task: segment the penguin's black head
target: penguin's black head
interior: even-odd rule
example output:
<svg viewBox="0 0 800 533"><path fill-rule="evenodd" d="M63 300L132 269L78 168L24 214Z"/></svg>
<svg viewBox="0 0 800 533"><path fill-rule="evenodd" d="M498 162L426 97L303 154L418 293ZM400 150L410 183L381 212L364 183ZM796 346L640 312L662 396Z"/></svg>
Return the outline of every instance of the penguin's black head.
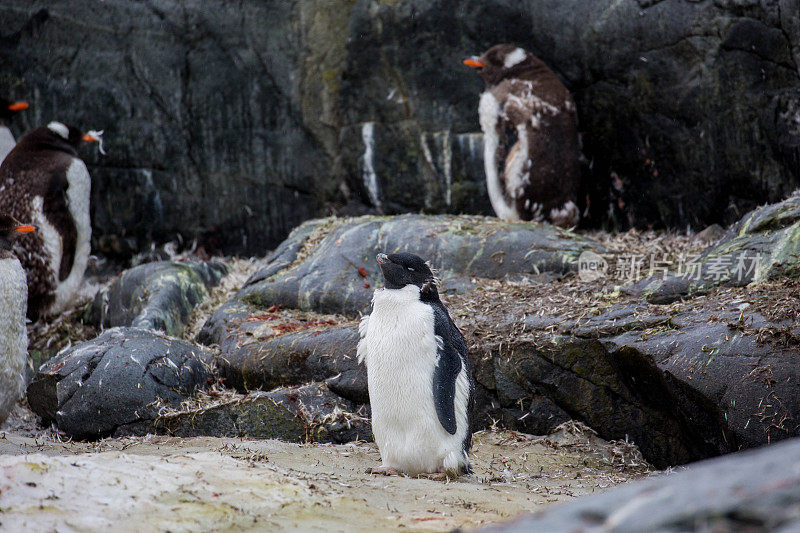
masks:
<svg viewBox="0 0 800 533"><path fill-rule="evenodd" d="M57 121L52 121L45 126L41 126L27 135L20 141L19 145L32 145L38 148L45 148L61 150L76 156L78 149L82 142L99 142L101 132L90 132L85 134L77 127Z"/></svg>
<svg viewBox="0 0 800 533"><path fill-rule="evenodd" d="M4 120L8 120L10 119L19 112L28 108L29 104L23 101L16 101L12 102L4 98L0 98L0 119Z"/></svg>
<svg viewBox="0 0 800 533"><path fill-rule="evenodd" d="M475 56L463 60L464 65L477 69L478 73L490 86L495 85L506 79L527 77L525 71L534 70L544 65L540 60L523 49L512 44L500 44L492 47L480 56Z"/></svg>
<svg viewBox="0 0 800 533"><path fill-rule="evenodd" d="M0 215L0 250L11 250L13 242L18 236L35 231L37 227L30 225L25 225L21 224L11 216L5 215Z"/></svg>
<svg viewBox="0 0 800 533"><path fill-rule="evenodd" d="M383 275L386 289L401 289L409 285L416 285L424 295L438 295L435 276L426 262L416 255L408 253L385 254L381 253L376 258L379 264Z"/></svg>

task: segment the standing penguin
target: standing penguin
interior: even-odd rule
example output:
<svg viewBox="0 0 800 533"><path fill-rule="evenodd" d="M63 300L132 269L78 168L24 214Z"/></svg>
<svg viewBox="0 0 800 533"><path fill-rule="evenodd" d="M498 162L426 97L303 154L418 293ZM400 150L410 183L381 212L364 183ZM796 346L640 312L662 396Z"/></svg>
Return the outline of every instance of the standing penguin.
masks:
<svg viewBox="0 0 800 533"><path fill-rule="evenodd" d="M34 226L21 225L10 216L0 214L0 424L6 419L14 405L24 394L28 353L28 342L26 326L26 304L27 298L26 275L18 259L11 251L13 242L17 236L34 231Z"/></svg>
<svg viewBox="0 0 800 533"><path fill-rule="evenodd" d="M0 97L0 164L7 155L14 147L16 142L8 126L8 121L19 112L28 108L28 103L23 101L12 102Z"/></svg>
<svg viewBox="0 0 800 533"><path fill-rule="evenodd" d="M31 220L41 230L32 238L17 242L14 248L28 276L28 316L34 320L43 315L58 313L67 307L81 285L89 257L91 231L89 205L90 195L90 178L86 166L76 153L82 141L100 141L100 132L83 133L75 127L52 121L46 126L39 127L22 138L0 166L0 210L22 220Z"/></svg>
<svg viewBox="0 0 800 533"><path fill-rule="evenodd" d="M476 69L486 83L486 90L480 97L479 118L484 135L484 160L488 191L493 208L499 218L512 221L547 221L562 227L573 227L579 222L580 216L576 203L580 184L580 154L575 104L568 90L542 61L523 49L510 44L500 44L492 47L481 56L465 59L463 63Z"/></svg>
<svg viewBox="0 0 800 533"><path fill-rule="evenodd" d="M471 444L471 410L473 386L466 343L439 297L436 279L428 265L418 256L408 253L382 254L377 255L386 288L375 290L372 313L362 319L359 329L358 360L366 364L372 419L372 430L382 458L382 465L371 472L390 474L402 472L414 475L427 474L452 477L469 472L469 452Z"/></svg>

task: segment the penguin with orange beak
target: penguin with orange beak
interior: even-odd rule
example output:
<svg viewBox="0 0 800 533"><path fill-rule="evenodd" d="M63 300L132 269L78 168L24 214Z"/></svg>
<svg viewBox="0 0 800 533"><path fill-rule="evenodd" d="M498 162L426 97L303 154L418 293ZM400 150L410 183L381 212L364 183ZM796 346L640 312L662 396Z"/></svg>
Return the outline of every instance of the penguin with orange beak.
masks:
<svg viewBox="0 0 800 533"><path fill-rule="evenodd" d="M536 56L512 44L500 44L492 47L480 56L465 59L462 63L475 70L487 85L480 98L478 110L480 124L484 134L484 161L488 191L491 203L498 217L510 221L548 222L566 228L576 226L581 218L577 202L580 184L580 154L576 107L571 94L550 68Z"/></svg>
<svg viewBox="0 0 800 533"><path fill-rule="evenodd" d="M31 225L23 225L8 215L0 215L0 424L6 419L16 403L24 395L28 354L28 343L26 325L26 310L27 294L26 275L18 259L12 252L12 244L18 237L31 234L36 228Z"/></svg>
<svg viewBox="0 0 800 533"><path fill-rule="evenodd" d="M70 307L82 283L90 252L91 225L90 220L90 177L86 166L78 155L78 150L83 142L99 142L102 153L101 132L92 131L85 133L73 126L54 121L27 134L8 155L0 167L0 211L21 220L29 220L40 229L32 238L17 241L13 247L27 274L28 284L28 315L33 321L44 315L56 314Z"/></svg>
<svg viewBox="0 0 800 533"><path fill-rule="evenodd" d="M8 126L8 122L18 113L28 108L29 104L23 101L18 101L12 102L0 97L0 163L4 160L8 153L12 150L16 143L12 133Z"/></svg>

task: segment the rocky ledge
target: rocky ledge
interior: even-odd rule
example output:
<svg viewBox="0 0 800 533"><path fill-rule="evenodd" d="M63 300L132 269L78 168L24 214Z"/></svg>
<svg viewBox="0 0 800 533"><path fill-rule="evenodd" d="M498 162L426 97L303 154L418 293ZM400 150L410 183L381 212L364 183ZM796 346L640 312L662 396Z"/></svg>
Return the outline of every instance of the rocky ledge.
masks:
<svg viewBox="0 0 800 533"><path fill-rule="evenodd" d="M476 382L477 428L497 423L526 433L543 434L569 419L583 421L607 439L633 441L653 465L664 468L800 435L797 354L800 347L798 260L794 251L800 226L800 195L783 202L755 210L706 249L682 235L635 234L581 236L545 225L511 224L488 218L415 215L314 220L298 227L238 292L206 321L197 339L209 348L187 346L213 361L213 374L199 374L194 388L213 388L193 395L191 385L165 404L158 392L124 400L128 413L149 413L143 421L126 416L101 428L74 426L66 419L73 381L81 381L80 395L92 390L87 378L59 381L65 369L56 366L80 353L92 352L95 341L71 348L43 368L29 391L29 402L43 416L74 436L97 436L113 431L269 436L339 442L351 438L369 438L364 408L368 399L365 370L355 361L358 317L368 311L371 294L380 283L374 255L381 251L412 250L430 259L440 270L442 294L469 344ZM661 280L686 280L687 255L692 257L692 288L662 299L652 299L655 278L645 268L670 264L659 275ZM108 376L93 412L128 388ZM756 252L757 262L739 280L734 259L739 252ZM638 281L626 265L636 265L646 281ZM726 257L729 270L719 276L719 257ZM89 373L99 380L105 365ZM290 398L307 398L296 406Z"/></svg>
<svg viewBox="0 0 800 533"><path fill-rule="evenodd" d="M686 237L627 234L617 239L599 234L595 240L544 226L509 224L479 217L402 217L312 221L299 228L274 254L269 264L207 322L198 339L219 349L218 364L229 385L245 390L301 385L309 381L325 381L331 390L354 402L367 400L365 373L355 362L356 318L365 311L379 277L373 258L378 251L414 250L440 268L444 297L469 343L477 384L478 426L498 421L511 428L541 434L570 418L584 421L607 439L632 439L648 460L659 467L680 464L799 435L800 404L795 395L800 377L796 360L800 328L796 316L800 287L791 274L799 267L792 250L798 234L797 195L751 213L707 249L697 249ZM614 269L636 255L643 274L650 265L642 262L656 254L661 262L684 266L689 253L703 290L685 291L670 299L654 300L641 286L652 288L655 278L628 283ZM727 257L730 270L736 267L736 251L755 252L759 262L740 280L733 270L718 277L719 257ZM607 268L598 276L574 276L582 252L603 256ZM675 267L661 274L661 279L684 279L686 273Z"/></svg>

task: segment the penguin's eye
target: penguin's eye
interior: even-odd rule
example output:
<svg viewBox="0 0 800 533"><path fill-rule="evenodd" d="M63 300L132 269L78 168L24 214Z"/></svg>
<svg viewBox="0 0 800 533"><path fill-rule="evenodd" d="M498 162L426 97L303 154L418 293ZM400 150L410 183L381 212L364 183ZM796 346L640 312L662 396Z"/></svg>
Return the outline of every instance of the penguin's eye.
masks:
<svg viewBox="0 0 800 533"><path fill-rule="evenodd" d="M413 272L414 270L415 272L415 269L411 267L406 267L408 270Z"/></svg>

